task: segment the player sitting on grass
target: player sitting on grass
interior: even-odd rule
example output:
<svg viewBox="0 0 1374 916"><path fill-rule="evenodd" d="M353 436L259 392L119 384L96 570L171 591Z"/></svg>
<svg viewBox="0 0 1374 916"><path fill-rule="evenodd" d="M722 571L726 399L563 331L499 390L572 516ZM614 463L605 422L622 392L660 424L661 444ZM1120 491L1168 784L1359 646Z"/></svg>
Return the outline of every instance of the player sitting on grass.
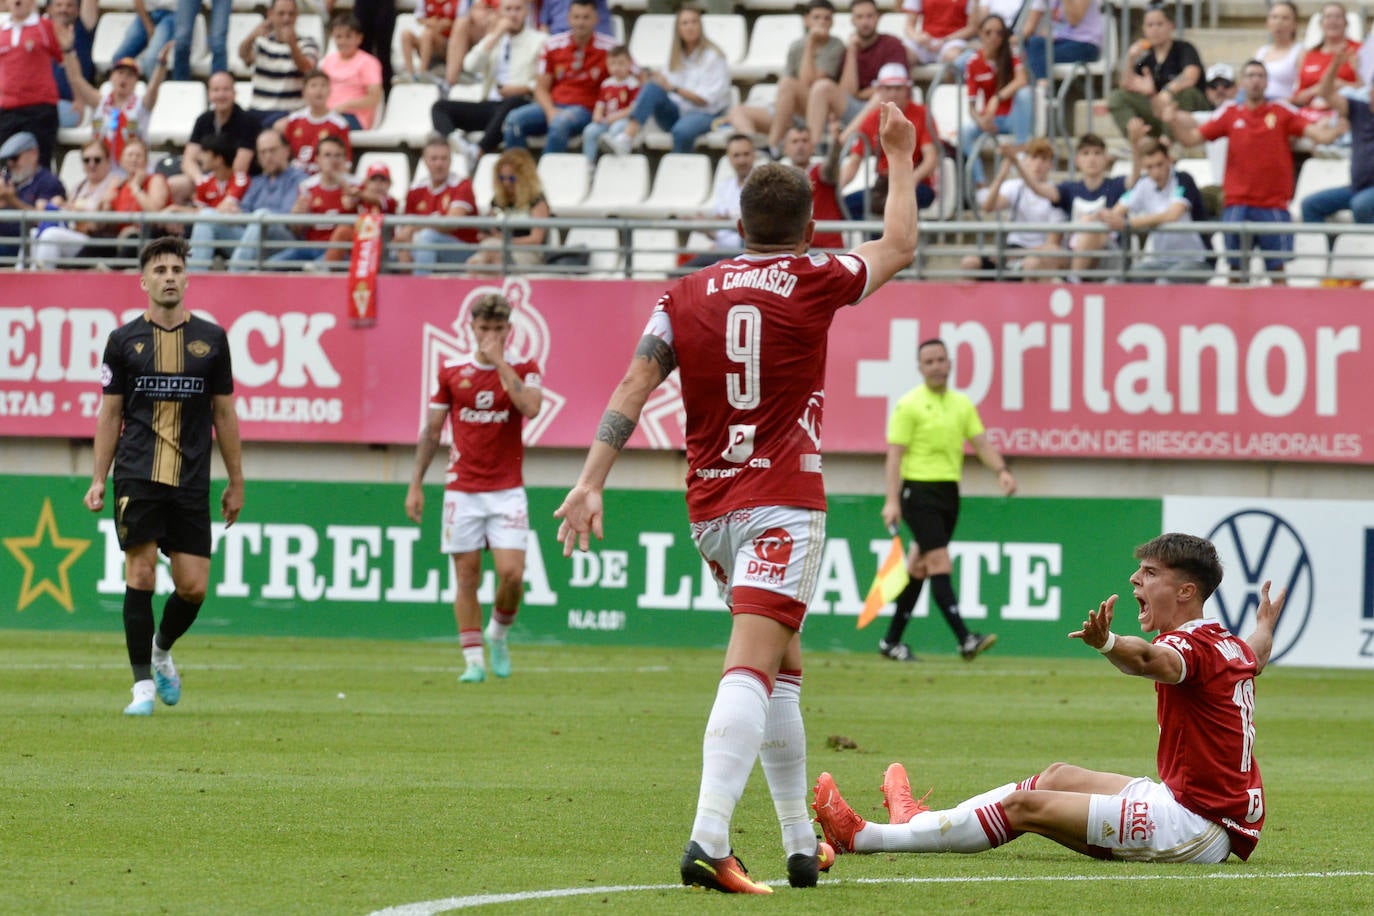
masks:
<svg viewBox="0 0 1374 916"><path fill-rule="evenodd" d="M1160 631L1153 641L1109 631L1117 596L1112 594L1071 636L1102 652L1122 672L1155 680L1159 731L1157 764L1162 782L1054 763L1037 775L977 795L948 810L934 811L912 798L905 770L898 762L888 767L882 788L891 824L869 824L843 800L829 772L819 775L813 807L827 839L838 852L979 852L1002 845L1025 833L1038 833L1087 856L1144 861L1218 863L1233 853L1245 861L1256 846L1265 817L1264 791L1254 756L1254 679L1269 661L1275 626L1287 594L1282 588L1271 603L1268 582L1263 583L1254 632L1245 641L1234 636L1219 621L1203 618L1203 604L1220 583L1223 573L1213 544L1201 538L1176 533L1161 535L1135 550L1140 566L1131 579L1142 631Z"/></svg>

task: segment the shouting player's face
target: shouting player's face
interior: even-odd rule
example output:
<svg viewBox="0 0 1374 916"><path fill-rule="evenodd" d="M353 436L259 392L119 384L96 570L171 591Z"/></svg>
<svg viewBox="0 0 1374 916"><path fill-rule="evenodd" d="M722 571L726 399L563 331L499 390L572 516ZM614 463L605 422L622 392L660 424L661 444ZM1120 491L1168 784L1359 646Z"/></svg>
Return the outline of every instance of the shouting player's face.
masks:
<svg viewBox="0 0 1374 916"><path fill-rule="evenodd" d="M141 286L148 295L150 304L161 308L174 309L181 305L188 280L185 265L181 259L171 255L163 255L153 259L144 267L141 277Z"/></svg>
<svg viewBox="0 0 1374 916"><path fill-rule="evenodd" d="M1151 632L1174 625L1173 617L1178 606L1179 592L1184 583L1173 570L1153 558L1142 558L1138 570L1129 578L1133 588L1133 595L1139 606L1138 619L1143 632Z"/></svg>

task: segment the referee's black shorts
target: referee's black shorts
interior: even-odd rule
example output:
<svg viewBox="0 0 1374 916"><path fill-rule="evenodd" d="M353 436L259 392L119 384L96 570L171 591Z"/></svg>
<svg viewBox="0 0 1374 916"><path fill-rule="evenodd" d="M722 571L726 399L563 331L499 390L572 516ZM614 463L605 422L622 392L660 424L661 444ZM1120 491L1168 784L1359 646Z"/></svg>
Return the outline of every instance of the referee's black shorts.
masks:
<svg viewBox="0 0 1374 916"><path fill-rule="evenodd" d="M114 483L114 515L118 540L123 551L155 540L163 554L182 553L207 557L211 555L211 528L208 491L176 487L141 479L116 479Z"/></svg>
<svg viewBox="0 0 1374 916"><path fill-rule="evenodd" d="M960 499L958 483L953 481L927 482L904 480L901 492L901 510L902 516L921 552L947 547L951 540L959 513Z"/></svg>

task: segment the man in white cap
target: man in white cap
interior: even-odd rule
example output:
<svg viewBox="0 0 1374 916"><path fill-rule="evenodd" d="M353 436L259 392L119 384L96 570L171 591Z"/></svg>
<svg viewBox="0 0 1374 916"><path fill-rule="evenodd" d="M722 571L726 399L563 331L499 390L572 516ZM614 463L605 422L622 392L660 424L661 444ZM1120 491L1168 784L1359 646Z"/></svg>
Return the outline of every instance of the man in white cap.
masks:
<svg viewBox="0 0 1374 916"><path fill-rule="evenodd" d="M1224 104L1235 99L1238 93L1234 69L1229 63L1215 63L1208 68L1205 75L1204 91L1208 101L1215 110Z"/></svg>
<svg viewBox="0 0 1374 916"><path fill-rule="evenodd" d="M65 196L65 190L60 180L41 164L39 145L34 133L22 131L9 137L0 147L0 210L47 210L49 202L59 206ZM19 253L19 223L0 223L0 259L12 258Z"/></svg>
<svg viewBox="0 0 1374 916"><path fill-rule="evenodd" d="M878 141L880 111L883 103L891 102L899 106L907 119L916 127L916 143L913 163L918 208L923 209L933 203L936 195L934 177L939 165L938 149L929 129L925 106L912 101L910 75L906 63L888 63L881 67L873 84L875 102L850 133L855 141L841 169L839 187L846 187L856 176L867 152L877 152L876 179L869 187L867 211L875 218L881 218L884 212L888 188L888 160ZM846 195L845 203L852 219L866 219L863 190Z"/></svg>

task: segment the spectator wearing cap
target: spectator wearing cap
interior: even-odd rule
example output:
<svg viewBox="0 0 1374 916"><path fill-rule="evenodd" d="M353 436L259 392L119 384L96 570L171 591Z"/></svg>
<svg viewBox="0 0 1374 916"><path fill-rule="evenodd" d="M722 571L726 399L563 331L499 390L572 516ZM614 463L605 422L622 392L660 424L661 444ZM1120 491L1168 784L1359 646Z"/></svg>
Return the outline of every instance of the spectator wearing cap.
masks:
<svg viewBox="0 0 1374 916"><path fill-rule="evenodd" d="M1242 67L1240 78L1242 97L1223 106L1211 119L1199 125L1190 113L1167 108L1162 114L1177 141L1189 146L1228 137L1223 196L1222 222L1290 223L1289 205L1294 187L1294 171L1290 140L1302 136L1318 144L1334 142L1344 130L1328 123L1310 123L1288 104L1266 100L1267 74L1263 64L1253 59ZM1292 251L1293 235L1285 233L1257 233L1249 237L1266 255L1266 270L1279 275L1273 282L1281 283L1286 253ZM1232 271L1239 272L1250 251L1241 247L1242 237L1237 233L1225 233Z"/></svg>
<svg viewBox="0 0 1374 916"><path fill-rule="evenodd" d="M52 65L61 62L65 50L60 43L51 20L36 13L35 0L10 0L9 19L0 18L0 144L19 132L29 132L38 144L40 162L51 165L57 135L59 95Z"/></svg>
<svg viewBox="0 0 1374 916"><path fill-rule="evenodd" d="M845 188L856 177L866 155L871 152L877 154L876 180L868 190L868 212L879 219L885 210L888 187L888 161L878 137L882 104L891 102L899 106L916 131L916 143L913 158L917 205L920 209L930 206L935 198L934 177L939 165L938 147L928 130L926 108L911 99L911 82L907 65L903 62L883 65L875 81L875 102L857 124L851 126L847 133L856 138L842 167L838 185ZM845 203L852 219L865 219L863 190L846 195Z"/></svg>
<svg viewBox="0 0 1374 916"><path fill-rule="evenodd" d="M1022 36L1027 64L1035 81L1044 81L1048 79L1051 49L1054 64L1087 63L1099 60L1105 33L1105 24L1099 0L1030 0L1029 12L1024 18ZM1047 11L1050 17L1050 41L1041 33L1040 26Z"/></svg>
<svg viewBox="0 0 1374 916"><path fill-rule="evenodd" d="M420 155L423 166L408 192L404 207L408 216L430 216L440 219L452 217L464 218L476 215L477 207L471 180L453 171L451 150L445 138L436 133L428 137ZM413 226L400 227L394 236L399 243L414 242L414 250L402 249L397 260L415 262L417 275L424 275L435 263L458 264L466 262L475 251L480 241L480 234L475 228L465 227L439 229Z"/></svg>
<svg viewBox="0 0 1374 916"><path fill-rule="evenodd" d="M616 45L613 39L595 32L596 12L592 0L574 0L568 12L569 30L551 36L544 45L533 95L534 101L511 111L505 118L503 133L505 146L509 149L526 147L528 137L546 135L545 152L564 153L572 137L579 136L591 121L601 82L607 75L607 54Z"/></svg>
<svg viewBox="0 0 1374 916"><path fill-rule="evenodd" d="M1235 81L1234 69L1228 63L1217 63L1212 65L1206 70L1204 92L1211 108L1216 109L1236 98L1238 93L1238 88Z"/></svg>
<svg viewBox="0 0 1374 916"><path fill-rule="evenodd" d="M1347 64L1351 52L1344 50L1337 52L1318 86L1320 95L1334 112L1348 119L1351 127L1350 185L1330 188L1310 194L1301 201L1302 221L1313 223L1324 222L1342 210L1350 210L1356 223L1374 223L1374 115L1370 112L1374 103L1374 85L1362 99L1340 91L1338 84L1338 71Z"/></svg>
<svg viewBox="0 0 1374 916"><path fill-rule="evenodd" d="M100 12L98 0L81 0L78 8L78 0L49 0L45 9L56 30L63 25L71 26L73 30L71 43L81 71L86 80L93 83L95 79L95 69L92 55L94 31ZM53 74L58 88L59 100L58 107L59 127L70 128L80 125L84 114L84 106L76 102L64 68L61 63L53 63Z"/></svg>
<svg viewBox="0 0 1374 916"><path fill-rule="evenodd" d="M398 201L390 194L392 180L389 168L384 162L374 162L367 168L361 185L356 188L356 201L355 212L361 214L395 215L399 209ZM340 262L349 258L351 251L342 244L351 244L356 235L356 223L336 226L329 238L331 245L326 251L323 258L324 262ZM390 231L384 225L383 232Z"/></svg>
<svg viewBox="0 0 1374 916"><path fill-rule="evenodd" d="M277 129L269 128L261 131L256 139L256 157L262 172L251 178L248 189L238 205L240 212L259 216L290 213L298 195L300 184L307 175L292 162L288 145ZM193 270L207 270L217 244L241 243L247 233L245 224L199 221L193 227L190 237L191 251L188 267ZM253 247L234 250L230 259L250 263L256 259L256 240L265 231L267 239L274 242L293 241L294 237L285 225L271 224L264 229L258 228Z"/></svg>
<svg viewBox="0 0 1374 916"><path fill-rule="evenodd" d="M178 0L133 0L135 16L111 58L115 60L137 57L141 73L151 73L158 61L163 48L173 41L175 29L175 16Z"/></svg>
<svg viewBox="0 0 1374 916"><path fill-rule="evenodd" d="M1166 132L1166 126L1158 117L1164 106L1170 105L1184 111L1206 111L1212 108L1200 85L1203 75L1202 61L1195 47L1187 41L1176 40L1174 22L1161 6L1152 6L1146 11L1142 27L1144 38L1137 42L1125 57L1119 88L1113 91L1108 100L1108 107L1122 134L1127 135L1129 121L1137 116L1145 122L1151 136L1158 138Z"/></svg>
<svg viewBox="0 0 1374 916"><path fill-rule="evenodd" d="M135 137L147 142L150 115L156 105L161 86L167 74L167 61L172 46L166 45L160 54L155 69L144 93L140 96L136 90L141 76L140 65L132 56L116 59L109 77L109 90L103 94L88 82L80 72L74 55L65 55L65 68L76 98L93 109L92 127L94 136L103 140L115 161L119 161L125 142Z"/></svg>
<svg viewBox="0 0 1374 916"><path fill-rule="evenodd" d="M197 117L183 151L181 163L182 172L195 183L199 183L201 176L198 161L199 149L213 137L222 136L228 137L234 146L233 169L237 172L252 174L257 167L254 157L256 139L260 130L257 120L235 102L235 88L233 75L224 71L218 71L210 75L207 86L209 108Z"/></svg>
<svg viewBox="0 0 1374 916"><path fill-rule="evenodd" d="M320 50L313 36L299 36L296 31L298 12L296 0L273 0L263 21L245 37L238 49L241 60L252 69L253 94L250 111L264 128L270 125L302 105L302 91L306 74L316 68Z"/></svg>
<svg viewBox="0 0 1374 916"><path fill-rule="evenodd" d="M41 151L36 137L31 132L22 131L12 135L0 145L0 210L47 210L50 204L60 206L65 196L65 190L60 180L40 163ZM18 223L0 223L0 258L12 258L18 255L20 227Z"/></svg>
<svg viewBox="0 0 1374 916"><path fill-rule="evenodd" d="M878 32L879 14L875 0L854 0L849 10L853 30L847 42L843 66L838 80L823 76L817 78L810 91L805 119L812 137L823 137L830 118L836 118L848 125L862 112L874 93L879 71L886 65L896 63L905 66L907 61L906 49L899 37Z"/></svg>

